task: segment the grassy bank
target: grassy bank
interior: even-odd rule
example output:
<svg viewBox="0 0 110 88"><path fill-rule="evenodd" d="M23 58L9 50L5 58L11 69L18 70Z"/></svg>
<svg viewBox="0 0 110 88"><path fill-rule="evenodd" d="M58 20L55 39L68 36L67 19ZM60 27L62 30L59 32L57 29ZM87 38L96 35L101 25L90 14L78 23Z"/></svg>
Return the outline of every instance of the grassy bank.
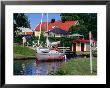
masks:
<svg viewBox="0 0 110 88"><path fill-rule="evenodd" d="M92 59L93 63L93 73L91 74L90 71L90 63L89 58L84 58L74 59L62 64L61 66L56 73L56 75L92 75L96 75L97 73L97 61L96 57L93 57L93 61Z"/></svg>
<svg viewBox="0 0 110 88"><path fill-rule="evenodd" d="M22 59L35 58L35 51L27 47L25 47L18 45L14 45L14 59Z"/></svg>

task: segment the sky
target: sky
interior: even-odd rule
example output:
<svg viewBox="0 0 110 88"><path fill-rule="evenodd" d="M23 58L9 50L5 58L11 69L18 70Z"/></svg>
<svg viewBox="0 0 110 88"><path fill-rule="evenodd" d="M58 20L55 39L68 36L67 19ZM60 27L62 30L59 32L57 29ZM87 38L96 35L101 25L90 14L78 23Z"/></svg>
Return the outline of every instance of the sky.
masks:
<svg viewBox="0 0 110 88"><path fill-rule="evenodd" d="M41 19L42 13L27 13L24 15L28 15L27 16L30 21L30 25L32 30L34 30L36 26L40 23ZM61 20L60 15L60 13L48 13L48 20L50 23L51 19L60 20ZM43 22L44 22L48 21L47 20L46 16L47 15L43 14L43 20L42 18Z"/></svg>

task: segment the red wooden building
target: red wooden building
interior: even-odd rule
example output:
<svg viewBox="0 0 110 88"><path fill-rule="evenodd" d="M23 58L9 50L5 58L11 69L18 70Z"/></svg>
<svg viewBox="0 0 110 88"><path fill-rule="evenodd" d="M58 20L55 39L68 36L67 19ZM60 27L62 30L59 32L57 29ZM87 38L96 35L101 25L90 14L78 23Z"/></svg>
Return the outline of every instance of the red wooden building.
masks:
<svg viewBox="0 0 110 88"><path fill-rule="evenodd" d="M75 52L78 51L82 51L82 52L91 50L90 49L90 40L80 39L78 40L73 40L72 43L72 49L71 50ZM92 48L96 47L96 41L92 40Z"/></svg>

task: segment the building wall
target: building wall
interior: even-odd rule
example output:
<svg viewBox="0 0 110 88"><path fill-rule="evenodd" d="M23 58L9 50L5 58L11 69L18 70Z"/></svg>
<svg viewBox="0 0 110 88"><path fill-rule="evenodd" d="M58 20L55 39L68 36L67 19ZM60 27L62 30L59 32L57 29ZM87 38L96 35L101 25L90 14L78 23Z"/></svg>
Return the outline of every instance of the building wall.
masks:
<svg viewBox="0 0 110 88"><path fill-rule="evenodd" d="M25 32L26 35L33 35L33 32Z"/></svg>
<svg viewBox="0 0 110 88"><path fill-rule="evenodd" d="M73 51L73 50L73 43L71 48L72 48L71 50Z"/></svg>
<svg viewBox="0 0 110 88"><path fill-rule="evenodd" d="M90 51L90 44L88 43L86 43L86 51Z"/></svg>
<svg viewBox="0 0 110 88"><path fill-rule="evenodd" d="M84 43L84 51L86 51L86 43Z"/></svg>
<svg viewBox="0 0 110 88"><path fill-rule="evenodd" d="M81 51L81 43L76 43L76 51Z"/></svg>
<svg viewBox="0 0 110 88"><path fill-rule="evenodd" d="M35 31L35 35L36 37L40 35L40 31Z"/></svg>
<svg viewBox="0 0 110 88"><path fill-rule="evenodd" d="M90 51L90 43L84 43L84 51ZM76 43L76 51L81 51L81 43ZM73 48L74 48L72 43L72 49L71 49L73 52ZM92 49L96 48L96 44L93 48L92 46Z"/></svg>
<svg viewBox="0 0 110 88"><path fill-rule="evenodd" d="M89 51L90 48L89 43L84 43L84 51ZM76 43L76 51L81 51L81 43ZM72 52L73 50L73 44L72 46Z"/></svg>
<svg viewBox="0 0 110 88"><path fill-rule="evenodd" d="M90 43L86 43L86 51L90 51ZM92 48L93 51L96 47L96 46L95 44Z"/></svg>

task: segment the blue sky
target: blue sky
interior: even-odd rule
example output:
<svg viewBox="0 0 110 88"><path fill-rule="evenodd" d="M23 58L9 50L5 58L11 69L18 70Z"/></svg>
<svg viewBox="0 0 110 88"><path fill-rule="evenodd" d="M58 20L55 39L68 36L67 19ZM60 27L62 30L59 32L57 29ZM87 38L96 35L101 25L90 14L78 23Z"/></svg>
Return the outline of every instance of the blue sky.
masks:
<svg viewBox="0 0 110 88"><path fill-rule="evenodd" d="M34 30L36 26L40 23L41 19L41 17L42 13L26 13L26 16L27 14L29 21L30 19L30 25L32 30ZM48 21L52 21L50 20L54 18L56 20L61 20L60 15L60 13L48 13ZM44 13L43 18L43 22L46 21L46 15Z"/></svg>

